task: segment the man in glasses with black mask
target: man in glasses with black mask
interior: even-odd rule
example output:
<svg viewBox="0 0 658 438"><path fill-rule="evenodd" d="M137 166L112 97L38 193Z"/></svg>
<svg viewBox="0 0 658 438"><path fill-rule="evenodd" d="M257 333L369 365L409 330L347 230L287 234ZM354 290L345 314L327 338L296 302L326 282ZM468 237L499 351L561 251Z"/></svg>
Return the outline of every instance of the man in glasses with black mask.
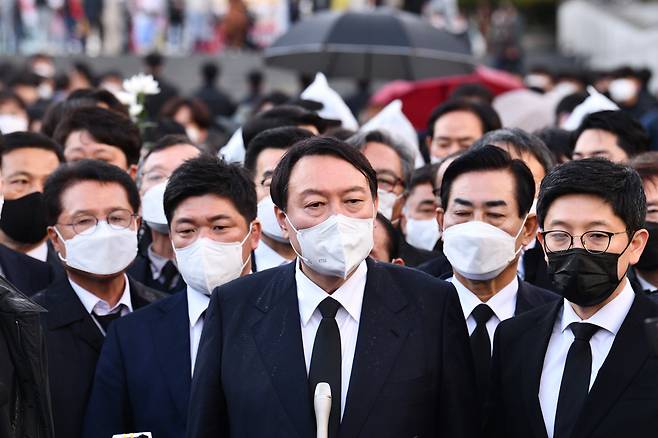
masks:
<svg viewBox="0 0 658 438"><path fill-rule="evenodd" d="M644 228L646 201L639 175L628 167L597 159L587 159L562 165L547 175L540 188L537 211L540 228L539 239L547 256L549 277L563 299L500 324L495 337L492 364L492 389L486 423L487 437L512 437L544 436L549 438L586 437L653 436L658 428L658 362L652 358L643 327L644 319L658 316L658 305L645 296L634 293L626 275L631 266L637 263L647 242L648 232Z"/></svg>

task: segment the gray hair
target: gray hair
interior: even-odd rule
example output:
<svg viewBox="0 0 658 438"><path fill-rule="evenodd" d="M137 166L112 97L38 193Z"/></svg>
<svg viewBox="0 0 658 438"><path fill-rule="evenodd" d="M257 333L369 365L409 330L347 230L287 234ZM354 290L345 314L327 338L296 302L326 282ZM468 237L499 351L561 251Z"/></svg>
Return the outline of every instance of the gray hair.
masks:
<svg viewBox="0 0 658 438"><path fill-rule="evenodd" d="M472 149L479 148L489 144L498 146L507 145L515 152L520 155L531 154L542 166L546 174L557 164L551 151L539 137L518 128L504 128L493 131L487 133L472 145Z"/></svg>
<svg viewBox="0 0 658 438"><path fill-rule="evenodd" d="M362 152L368 142L375 142L385 144L395 151L400 159L402 170L402 180L404 184L405 190L408 190L414 170L414 158L407 147L387 132L383 130L374 130L363 133L357 133L348 139L347 143Z"/></svg>

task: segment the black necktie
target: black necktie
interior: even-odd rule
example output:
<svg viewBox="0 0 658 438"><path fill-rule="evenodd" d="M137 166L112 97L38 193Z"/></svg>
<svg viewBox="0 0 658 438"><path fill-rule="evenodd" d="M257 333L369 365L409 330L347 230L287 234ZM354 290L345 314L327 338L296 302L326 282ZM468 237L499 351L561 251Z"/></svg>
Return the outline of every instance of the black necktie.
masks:
<svg viewBox="0 0 658 438"><path fill-rule="evenodd" d="M486 324L494 314L493 310L486 304L479 304L471 313L476 322L476 327L470 337L471 350L473 355L476 374L476 381L481 402L484 402L487 394L490 375L491 349L491 343Z"/></svg>
<svg viewBox="0 0 658 438"><path fill-rule="evenodd" d="M561 382L554 428L554 438L569 438L571 434L582 409L589 391L592 362L591 348L589 342L592 336L599 330L598 326L587 323L573 323L569 325L575 337L569 349Z"/></svg>
<svg viewBox="0 0 658 438"><path fill-rule="evenodd" d="M163 285L164 290L167 291L171 290L173 280L177 276L178 272L177 268L171 260L166 262L161 271L160 275L159 280Z"/></svg>
<svg viewBox="0 0 658 438"><path fill-rule="evenodd" d="M115 320L119 318L123 309L124 305L120 304L114 313L109 314L101 316L96 314L96 312L92 312L92 315L101 326L106 333L110 324Z"/></svg>
<svg viewBox="0 0 658 438"><path fill-rule="evenodd" d="M336 313L341 306L339 302L328 296L318 306L322 316L315 338L309 373L310 392L312 401L317 383L324 382L329 384L331 389L332 403L329 421L329 438L337 437L341 414L341 342L339 329L335 319Z"/></svg>

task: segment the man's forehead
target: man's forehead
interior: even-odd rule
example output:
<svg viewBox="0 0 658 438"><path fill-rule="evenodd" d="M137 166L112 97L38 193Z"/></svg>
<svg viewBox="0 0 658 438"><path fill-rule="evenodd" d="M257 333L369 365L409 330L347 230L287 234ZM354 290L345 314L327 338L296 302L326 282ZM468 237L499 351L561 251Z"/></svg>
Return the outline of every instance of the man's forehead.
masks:
<svg viewBox="0 0 658 438"><path fill-rule="evenodd" d="M331 192L341 192L349 188L360 186L364 188L368 188L368 182L364 174L349 162L332 156L306 156L299 160L292 169L289 181L289 188L293 191L302 192L309 189L326 191Z"/></svg>

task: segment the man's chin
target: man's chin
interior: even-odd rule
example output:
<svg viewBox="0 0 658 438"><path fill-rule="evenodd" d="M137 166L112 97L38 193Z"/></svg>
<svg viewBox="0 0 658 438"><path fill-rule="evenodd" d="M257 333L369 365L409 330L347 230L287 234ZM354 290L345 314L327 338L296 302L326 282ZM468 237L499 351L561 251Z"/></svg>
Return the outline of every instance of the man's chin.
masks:
<svg viewBox="0 0 658 438"><path fill-rule="evenodd" d="M66 266L66 270L77 275L87 278L91 280L102 281L109 281L121 276L125 274L125 270L116 273L110 274L103 274L105 275L91 273L74 268Z"/></svg>

